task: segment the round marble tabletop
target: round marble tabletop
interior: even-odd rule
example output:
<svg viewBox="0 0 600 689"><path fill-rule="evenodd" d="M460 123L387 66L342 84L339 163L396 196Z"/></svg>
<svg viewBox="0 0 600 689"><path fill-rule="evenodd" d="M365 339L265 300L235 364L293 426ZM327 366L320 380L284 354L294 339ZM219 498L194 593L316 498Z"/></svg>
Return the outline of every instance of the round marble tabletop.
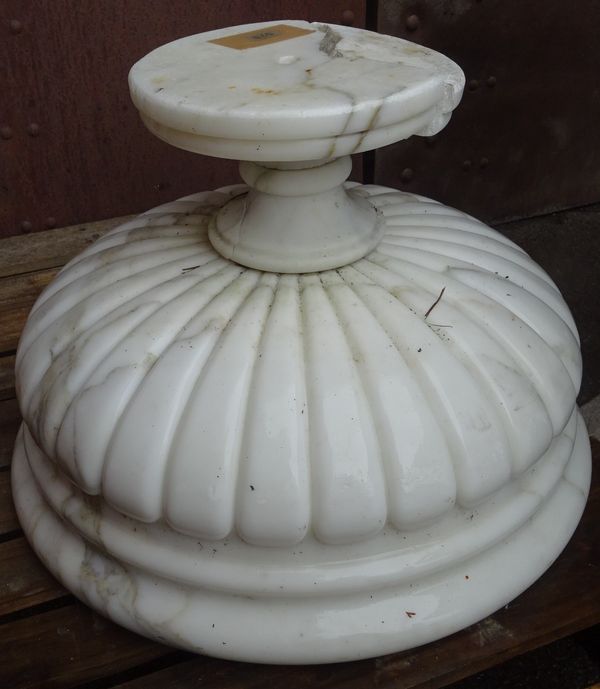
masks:
<svg viewBox="0 0 600 689"><path fill-rule="evenodd" d="M147 126L159 137L181 148L219 157L259 161L298 161L323 160L376 148L415 134L430 135L443 128L461 97L465 75L455 63L433 50L396 38L354 28L287 20L225 28L180 39L154 50L134 65L129 78L132 98Z"/></svg>

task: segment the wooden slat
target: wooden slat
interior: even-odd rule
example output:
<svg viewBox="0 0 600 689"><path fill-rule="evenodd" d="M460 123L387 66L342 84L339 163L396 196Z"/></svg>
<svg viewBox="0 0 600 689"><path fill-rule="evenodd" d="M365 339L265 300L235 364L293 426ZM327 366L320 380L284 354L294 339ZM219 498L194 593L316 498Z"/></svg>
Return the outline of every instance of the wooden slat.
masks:
<svg viewBox="0 0 600 689"><path fill-rule="evenodd" d="M0 400L4 400L14 398L15 394L15 379L14 375L15 359L15 355L10 355L6 356L0 356Z"/></svg>
<svg viewBox="0 0 600 689"><path fill-rule="evenodd" d="M15 510L11 494L10 481L10 472L3 470L0 474L0 537L13 531L20 529Z"/></svg>
<svg viewBox="0 0 600 689"><path fill-rule="evenodd" d="M52 279L57 272L55 268L0 279L0 352L16 349L21 331L25 323L30 310L41 291Z"/></svg>
<svg viewBox="0 0 600 689"><path fill-rule="evenodd" d="M0 627L0 686L12 689L63 689L74 687L84 682L101 678L165 655L173 651L167 647L153 643L114 624L80 604L70 604L64 607L12 622Z"/></svg>
<svg viewBox="0 0 600 689"><path fill-rule="evenodd" d="M0 401L0 469L9 465L11 460L14 441L21 422L21 416L16 399L13 398L8 400Z"/></svg>
<svg viewBox="0 0 600 689"><path fill-rule="evenodd" d="M62 266L101 236L117 225L134 216L124 216L122 217L70 226L58 229L39 232L33 234L10 237L3 239L0 244L1 248L0 257L0 278L30 272Z"/></svg>
<svg viewBox="0 0 600 689"><path fill-rule="evenodd" d="M0 241L0 353L16 349L21 331L31 308L40 292L52 279L60 267L87 246L114 227L133 216L124 217L72 226L23 236L5 238ZM4 361L0 360L0 399L5 399L14 393L14 380L12 374L14 359Z"/></svg>
<svg viewBox="0 0 600 689"><path fill-rule="evenodd" d="M22 610L41 603L45 603L65 595L66 591L47 570L34 553L23 536L0 544L0 561L2 565L0 569L0 616Z"/></svg>

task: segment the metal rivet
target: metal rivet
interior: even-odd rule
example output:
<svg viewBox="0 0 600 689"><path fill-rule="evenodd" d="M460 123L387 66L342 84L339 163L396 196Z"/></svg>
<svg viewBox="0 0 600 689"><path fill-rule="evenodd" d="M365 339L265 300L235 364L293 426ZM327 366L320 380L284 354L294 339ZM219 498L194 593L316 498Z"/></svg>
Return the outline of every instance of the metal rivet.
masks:
<svg viewBox="0 0 600 689"><path fill-rule="evenodd" d="M411 14L406 18L405 25L408 31L414 31L418 29L420 25L419 17L415 14Z"/></svg>
<svg viewBox="0 0 600 689"><path fill-rule="evenodd" d="M479 81L476 79L471 79L468 83L468 88L470 91L474 91L478 89L479 87Z"/></svg>
<svg viewBox="0 0 600 689"><path fill-rule="evenodd" d="M488 87L492 88L496 85L497 81L496 77L494 76L489 76L486 82Z"/></svg>
<svg viewBox="0 0 600 689"><path fill-rule="evenodd" d="M3 139L7 140L12 138L13 134L11 127L7 126L3 126L1 127L0 128L0 137Z"/></svg>
<svg viewBox="0 0 600 689"><path fill-rule="evenodd" d="M18 34L22 31L23 27L22 23L18 20L14 19L9 21L9 29L11 33L15 35Z"/></svg>
<svg viewBox="0 0 600 689"><path fill-rule="evenodd" d="M45 225L47 229L52 229L57 226L56 225L56 220L54 217L50 216L45 220Z"/></svg>
<svg viewBox="0 0 600 689"><path fill-rule="evenodd" d="M347 10L342 11L341 19L341 23L344 25L349 26L353 25L355 18L354 12L351 10Z"/></svg>
<svg viewBox="0 0 600 689"><path fill-rule="evenodd" d="M21 222L20 226L22 231L25 233L31 232L32 228L33 230L33 225L29 220L25 220Z"/></svg>
<svg viewBox="0 0 600 689"><path fill-rule="evenodd" d="M472 164L471 160L467 160L469 159L465 160L464 160L462 164L462 168L464 171L468 171L471 169L472 165Z"/></svg>
<svg viewBox="0 0 600 689"><path fill-rule="evenodd" d="M489 163L489 161L486 157L482 157L480 160L479 165L481 169L483 169L487 167Z"/></svg>
<svg viewBox="0 0 600 689"><path fill-rule="evenodd" d="M411 181L414 175L413 169L407 167L407 168L403 169L400 176L402 181L403 182L407 183Z"/></svg>
<svg viewBox="0 0 600 689"><path fill-rule="evenodd" d="M40 132L40 128L38 124L36 123L30 123L27 127L27 131L30 136L34 137L38 136Z"/></svg>

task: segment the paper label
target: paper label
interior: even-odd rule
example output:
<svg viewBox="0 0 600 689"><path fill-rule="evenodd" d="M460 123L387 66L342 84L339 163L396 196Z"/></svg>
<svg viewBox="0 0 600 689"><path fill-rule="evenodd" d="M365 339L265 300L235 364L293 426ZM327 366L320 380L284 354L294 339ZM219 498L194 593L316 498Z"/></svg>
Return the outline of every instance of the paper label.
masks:
<svg viewBox="0 0 600 689"><path fill-rule="evenodd" d="M264 27L251 31L215 39L207 42L209 42L238 50L244 50L269 44L287 40L312 33L314 33L314 30L309 30L294 26L282 24Z"/></svg>

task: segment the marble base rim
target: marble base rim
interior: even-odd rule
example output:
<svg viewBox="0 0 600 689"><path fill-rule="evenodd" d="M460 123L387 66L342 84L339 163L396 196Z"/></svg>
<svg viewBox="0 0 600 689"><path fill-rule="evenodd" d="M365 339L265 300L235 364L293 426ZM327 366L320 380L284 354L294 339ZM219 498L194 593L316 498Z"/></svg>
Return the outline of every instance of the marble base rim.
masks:
<svg viewBox="0 0 600 689"><path fill-rule="evenodd" d="M565 547L578 523L586 502L591 472L591 454L584 423L579 423L573 450L559 483L537 511L521 528L500 542L470 558L416 582L401 584L370 592L297 598L269 598L262 596L240 596L183 585L119 563L83 537L60 518L43 497L26 458L22 428L16 442L12 472L13 494L19 521L35 552L62 584L85 603L126 628L160 642L214 657L262 663L291 664L331 663L368 658L408 649L442 638L480 620L514 599L542 575ZM499 572L510 572L510 577L497 576Z"/></svg>

